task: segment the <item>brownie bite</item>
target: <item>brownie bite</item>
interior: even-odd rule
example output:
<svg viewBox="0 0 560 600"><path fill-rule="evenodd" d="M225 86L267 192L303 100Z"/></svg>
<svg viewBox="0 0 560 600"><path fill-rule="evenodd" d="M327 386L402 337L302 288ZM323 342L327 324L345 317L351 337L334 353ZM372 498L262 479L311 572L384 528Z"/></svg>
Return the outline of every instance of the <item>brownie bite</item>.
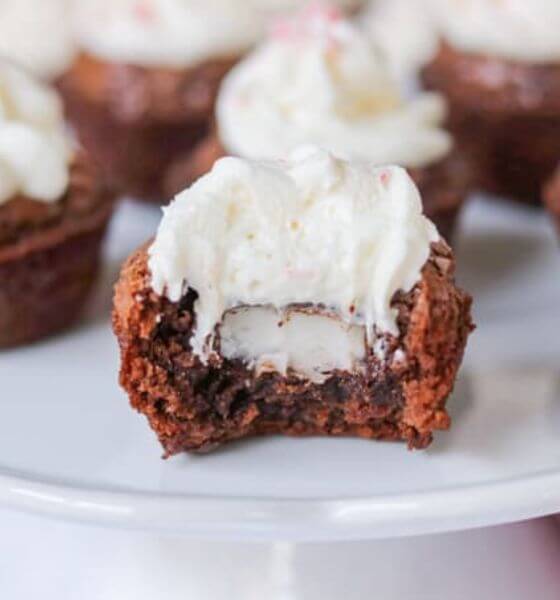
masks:
<svg viewBox="0 0 560 600"><path fill-rule="evenodd" d="M188 155L201 139L207 136L213 115L215 98L221 79L262 34L262 20L250 6L230 0L211 0L193 3L182 0L84 0L75 6L76 36L81 51L73 65L59 80L58 84L65 101L68 116L83 144L98 162L116 191L142 199L160 202L167 198L162 185L175 160Z"/></svg>
<svg viewBox="0 0 560 600"><path fill-rule="evenodd" d="M494 2L471 0L461 3L450 0L432 0L441 39L439 49L423 71L422 78L426 87L445 95L450 105L449 126L458 144L470 158L478 186L483 190L535 204L540 202L542 187L554 171L560 157L560 45L558 31L560 24L560 3L553 0Z"/></svg>
<svg viewBox="0 0 560 600"><path fill-rule="evenodd" d="M375 168L365 163L350 163L308 146L282 162L222 158L209 173L175 199L166 211L155 240L133 254L124 266L116 288L113 321L121 352L120 380L134 408L146 416L168 456L185 451L207 451L231 440L262 434L356 436L361 438L405 441L412 448L424 448L431 442L433 433L451 425L446 407L471 329L471 298L454 284L454 256L431 222L423 216L419 191L406 171L398 167Z"/></svg>
<svg viewBox="0 0 560 600"><path fill-rule="evenodd" d="M468 164L453 148L451 136L442 128L447 113L444 100L436 94L422 93L407 98L393 78L383 57L367 35L340 11L327 3L313 3L291 18L278 22L272 31L270 38L236 66L225 78L218 95L215 127L209 138L200 143L196 151L169 171L167 190L171 196L209 170L218 156L230 155L251 159L278 159L286 156L299 145L310 143L334 152L338 156L374 164L397 164L408 168L421 190L427 216L433 220L444 237L450 238L470 184Z"/></svg>
<svg viewBox="0 0 560 600"><path fill-rule="evenodd" d="M10 63L0 62L0 234L0 349L37 340L69 326L79 314L97 274L101 242L112 211L112 199L98 178L86 156L73 151L67 138L60 102L54 91L33 81L29 76Z"/></svg>

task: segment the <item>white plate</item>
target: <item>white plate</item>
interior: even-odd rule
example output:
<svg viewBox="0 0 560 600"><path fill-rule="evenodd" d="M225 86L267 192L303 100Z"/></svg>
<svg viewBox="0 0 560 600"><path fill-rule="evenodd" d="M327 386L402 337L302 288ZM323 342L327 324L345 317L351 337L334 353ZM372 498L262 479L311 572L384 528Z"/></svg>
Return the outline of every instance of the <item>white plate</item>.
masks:
<svg viewBox="0 0 560 600"><path fill-rule="evenodd" d="M560 254L550 225L544 214L524 208L478 200L466 212L459 248L462 283L477 296L476 313L479 328L470 345L465 366L451 407L456 420L450 433L440 434L429 451L410 453L402 445L351 440L269 438L239 443L211 455L160 460L161 451L143 419L131 411L116 383L118 363L116 346L109 328L110 286L123 256L152 233L159 217L158 210L143 206L124 205L114 225L108 249L107 270L86 320L71 333L36 346L0 354L1 409L0 428L0 503L59 517L105 524L221 538L323 540L387 537L453 530L513 521L560 511Z"/></svg>

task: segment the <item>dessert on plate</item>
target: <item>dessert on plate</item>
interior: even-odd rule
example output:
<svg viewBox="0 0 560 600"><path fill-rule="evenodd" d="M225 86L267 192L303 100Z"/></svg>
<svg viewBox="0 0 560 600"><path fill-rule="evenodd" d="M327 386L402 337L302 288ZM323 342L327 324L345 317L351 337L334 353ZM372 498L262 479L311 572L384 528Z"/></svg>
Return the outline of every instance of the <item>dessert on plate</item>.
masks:
<svg viewBox="0 0 560 600"><path fill-rule="evenodd" d="M0 5L0 56L11 59L45 81L53 81L69 68L74 57L75 48L71 26L68 17L72 0L1 0Z"/></svg>
<svg viewBox="0 0 560 600"><path fill-rule="evenodd" d="M229 157L218 160L211 172L175 198L166 210L155 239L134 253L124 266L115 293L113 325L121 350L120 380L134 408L146 416L168 456L184 451L206 451L233 439L262 434L355 436L365 438L406 441L411 448L426 448L436 430L446 430L451 422L446 407L471 329L471 298L454 284L454 254L423 213L419 189L404 169L347 162L314 147L304 147L284 161L256 161Z"/></svg>
<svg viewBox="0 0 560 600"><path fill-rule="evenodd" d="M89 292L98 269L100 245L112 211L112 199L97 178L86 155L73 152L66 133L61 104L55 92L34 80L12 63L0 60L0 348L30 342L63 329L75 320Z"/></svg>
<svg viewBox="0 0 560 600"><path fill-rule="evenodd" d="M560 156L560 37L558 31L560 24L560 3L556 0L509 0L505 2L486 0L431 0L442 40L438 52L424 69L423 79L427 87L444 94L450 104L450 127L458 143L472 158L479 186L488 191L535 203L540 201L543 184L552 175Z"/></svg>
<svg viewBox="0 0 560 600"><path fill-rule="evenodd" d="M237 65L224 80L217 101L215 130L186 161L177 164L169 174L168 192L172 195L209 170L218 156L229 155L251 159L275 159L284 157L301 144L312 143L350 160L366 161L372 164L396 164L407 167L421 190L427 216L433 220L444 237L449 237L468 188L470 178L464 160L452 150L452 138L443 128L446 112L445 100L437 94L421 93L410 99L404 97L398 84L393 80L383 59L367 35L328 3L314 3L292 18L277 22L270 39Z"/></svg>
<svg viewBox="0 0 560 600"><path fill-rule="evenodd" d="M58 82L67 107L68 115L84 145L103 168L114 187L121 192L140 198L160 201L166 197L161 187L168 169L178 157L187 155L197 143L207 135L213 117L215 96L221 79L262 34L262 20L248 4L229 0L81 0L75 7L76 36L81 52L71 67Z"/></svg>

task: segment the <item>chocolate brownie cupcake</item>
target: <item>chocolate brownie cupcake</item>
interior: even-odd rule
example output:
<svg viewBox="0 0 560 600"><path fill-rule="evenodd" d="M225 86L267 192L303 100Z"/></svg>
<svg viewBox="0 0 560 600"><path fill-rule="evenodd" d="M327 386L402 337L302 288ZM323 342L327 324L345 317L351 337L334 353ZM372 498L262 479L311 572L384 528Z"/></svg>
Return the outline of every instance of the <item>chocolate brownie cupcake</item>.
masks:
<svg viewBox="0 0 560 600"><path fill-rule="evenodd" d="M427 88L443 93L450 105L450 127L458 143L472 159L479 186L484 190L533 203L540 202L543 184L552 174L560 158L560 18L560 3L555 0L510 0L506 2L491 2L487 0L431 0L442 42L436 55L424 69L423 79Z"/></svg>
<svg viewBox="0 0 560 600"><path fill-rule="evenodd" d="M1 0L0 5L0 55L13 61L44 81L52 82L70 67L74 57L75 47L70 19L68 17L73 0Z"/></svg>
<svg viewBox="0 0 560 600"><path fill-rule="evenodd" d="M450 427L446 406L471 328L470 297L454 285L454 256L431 222L423 216L419 192L406 171L398 167L377 168L365 163L348 163L308 146L287 160L259 162L227 157L217 162L212 171L175 199L166 211L154 242L138 250L125 265L115 292L114 327L121 350L121 382L135 408L146 416L168 455L184 451L206 451L233 439L261 434L357 436L370 439L403 440L414 449L428 446L434 431Z"/></svg>
<svg viewBox="0 0 560 600"><path fill-rule="evenodd" d="M111 198L96 178L86 157L74 154L67 139L61 105L55 93L34 81L10 63L0 62L0 349L36 340L65 328L74 321L87 296L97 272L101 241L112 210Z"/></svg>
<svg viewBox="0 0 560 600"><path fill-rule="evenodd" d="M433 220L445 237L450 237L470 181L466 164L458 154L453 152L451 136L441 127L446 115L445 103L439 95L424 93L410 99L404 98L398 86L393 80L382 57L365 34L338 11L325 3L311 5L292 19L278 22L269 40L236 66L223 82L217 101L216 130L183 164L170 171L168 190L171 195L208 170L219 155L229 155L258 160L283 158L299 145L310 143L326 149L343 158L366 161L372 164L397 164L408 168L421 189L427 216Z"/></svg>
<svg viewBox="0 0 560 600"><path fill-rule="evenodd" d="M81 54L59 83L67 108L67 113L84 145L99 163L116 189L139 198L160 201L166 199L162 187L167 171L177 157L187 155L197 143L207 135L213 114L215 97L221 79L262 33L262 21L248 5L229 0L82 0L76 6L76 28Z"/></svg>

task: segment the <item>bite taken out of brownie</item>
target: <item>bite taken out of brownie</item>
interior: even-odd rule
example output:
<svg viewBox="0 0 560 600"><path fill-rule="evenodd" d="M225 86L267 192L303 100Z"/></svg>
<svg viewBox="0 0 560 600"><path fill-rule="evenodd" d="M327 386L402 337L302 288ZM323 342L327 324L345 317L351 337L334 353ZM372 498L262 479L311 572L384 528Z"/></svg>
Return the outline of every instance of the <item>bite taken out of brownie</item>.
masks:
<svg viewBox="0 0 560 600"><path fill-rule="evenodd" d="M404 169L393 167L379 169L343 162L321 151L306 148L286 162L262 163L229 158L219 161L209 175L177 197L165 215L155 240L136 251L124 266L116 288L113 321L121 352L120 380L134 408L146 416L168 456L184 451L207 451L234 439L263 434L354 436L362 438L405 441L410 448L424 448L431 442L434 431L447 429L451 422L446 407L471 329L471 298L454 284L454 254L422 213L418 190Z"/></svg>

